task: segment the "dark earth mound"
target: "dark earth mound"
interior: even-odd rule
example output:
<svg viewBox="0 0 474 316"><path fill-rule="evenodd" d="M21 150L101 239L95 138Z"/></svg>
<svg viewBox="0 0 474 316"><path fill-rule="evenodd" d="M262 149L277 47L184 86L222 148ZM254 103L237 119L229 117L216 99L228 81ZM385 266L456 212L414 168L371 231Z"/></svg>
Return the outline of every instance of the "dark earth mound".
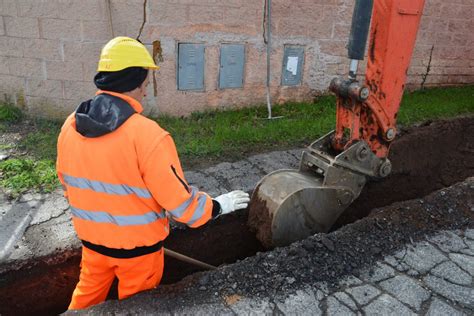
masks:
<svg viewBox="0 0 474 316"><path fill-rule="evenodd" d="M389 157L393 167L392 173L384 180L369 182L364 188L359 197L341 216L334 227L338 228L368 215L372 209L396 202L424 196L433 191L453 184L474 175L474 117L468 117L444 121L427 122L421 126L401 130L399 138L392 144Z"/></svg>

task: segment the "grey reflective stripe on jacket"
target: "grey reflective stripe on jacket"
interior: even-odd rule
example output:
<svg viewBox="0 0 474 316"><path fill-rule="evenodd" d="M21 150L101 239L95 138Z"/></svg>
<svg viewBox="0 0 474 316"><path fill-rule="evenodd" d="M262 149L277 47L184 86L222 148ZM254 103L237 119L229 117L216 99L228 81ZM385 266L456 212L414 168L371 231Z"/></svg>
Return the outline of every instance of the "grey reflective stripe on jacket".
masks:
<svg viewBox="0 0 474 316"><path fill-rule="evenodd" d="M72 206L70 208L73 216L81 219L86 220L92 221L98 223L111 223L120 226L145 225L166 217L165 212L158 213L154 211L139 215L113 215L107 212L103 211L92 211L80 209Z"/></svg>
<svg viewBox="0 0 474 316"><path fill-rule="evenodd" d="M191 218L187 223L188 225L192 225L202 217L205 213L205 205L207 200L207 196L203 194L198 196L198 205Z"/></svg>
<svg viewBox="0 0 474 316"><path fill-rule="evenodd" d="M184 215L184 214L195 198L195 197L198 192L197 188L193 187L191 187L191 195L188 199L175 209L169 210L168 211L174 218L178 219Z"/></svg>
<svg viewBox="0 0 474 316"><path fill-rule="evenodd" d="M175 219L188 225L192 225L202 217L205 213L205 206L207 199L207 195L199 193L199 190L195 187L191 187L191 196L184 202L176 208L168 211L172 216ZM183 216L195 199L197 194L199 195L197 198L198 204L193 213L192 217L186 222L181 221L180 218Z"/></svg>
<svg viewBox="0 0 474 316"><path fill-rule="evenodd" d="M63 174L63 178L66 184L72 187L83 189L87 189L91 190L95 192L104 193L114 195L125 195L134 194L141 198L150 198L152 197L150 193L147 189L143 188L134 187L123 184L112 184L100 181L92 180L85 178L74 177L69 175Z"/></svg>

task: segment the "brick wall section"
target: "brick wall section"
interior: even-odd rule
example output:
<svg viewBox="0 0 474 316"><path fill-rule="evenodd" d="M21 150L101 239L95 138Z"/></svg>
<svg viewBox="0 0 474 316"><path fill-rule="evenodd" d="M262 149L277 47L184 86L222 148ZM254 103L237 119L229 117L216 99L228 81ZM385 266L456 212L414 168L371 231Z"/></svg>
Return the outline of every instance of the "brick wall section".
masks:
<svg viewBox="0 0 474 316"><path fill-rule="evenodd" d="M146 45L157 39L162 42L164 60L157 75L158 96L154 97L151 92L144 103L149 112L181 115L204 109L251 105L265 102L266 50L263 38L264 12L264 0L146 0L126 0L0 0L0 99L8 99L25 108L32 114L53 117L64 117L74 109L80 101L89 98L96 90L92 82L101 48L114 35L136 37L143 22L144 6L147 13L141 39ZM271 89L274 102L283 102L287 100L307 100L326 90L331 79L347 72L348 64L345 47L350 28L353 0L273 0L272 30L273 36ZM415 52L409 72L409 85L418 88L427 69L430 51L434 45L430 72L426 85L474 84L474 0L427 0ZM177 91L176 62L178 43L206 43L205 92ZM243 88L219 90L217 81L219 69L219 47L221 43L244 43L246 47L246 62ZM284 44L296 44L305 46L305 55L302 84L297 87L280 87Z"/></svg>

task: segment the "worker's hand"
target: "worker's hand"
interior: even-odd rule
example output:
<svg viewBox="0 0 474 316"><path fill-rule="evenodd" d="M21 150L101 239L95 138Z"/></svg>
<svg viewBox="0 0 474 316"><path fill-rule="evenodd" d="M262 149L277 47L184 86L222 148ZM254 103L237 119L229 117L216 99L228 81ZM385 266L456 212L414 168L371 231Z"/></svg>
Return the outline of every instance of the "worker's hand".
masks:
<svg viewBox="0 0 474 316"><path fill-rule="evenodd" d="M250 200L249 194L240 190L236 190L231 192L220 195L214 199L220 204L221 208L221 214L227 214L239 209L243 209L247 207Z"/></svg>

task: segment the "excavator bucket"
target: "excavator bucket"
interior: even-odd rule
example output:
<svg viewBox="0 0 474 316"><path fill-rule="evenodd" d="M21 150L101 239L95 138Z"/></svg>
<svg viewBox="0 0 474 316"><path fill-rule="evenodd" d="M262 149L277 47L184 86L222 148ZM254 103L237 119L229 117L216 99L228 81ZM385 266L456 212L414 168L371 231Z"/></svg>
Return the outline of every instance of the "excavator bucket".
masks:
<svg viewBox="0 0 474 316"><path fill-rule="evenodd" d="M249 220L257 231L257 237L266 248L287 245L297 240L302 239L318 231L324 232L328 231L334 221L333 217L337 216L343 208L337 201L337 190L323 187L321 179L293 170L278 170L268 175L260 181L252 197L250 216ZM332 212L326 212L328 207L335 210Z"/></svg>
<svg viewBox="0 0 474 316"><path fill-rule="evenodd" d="M267 175L258 183L253 193L250 204L248 225L256 232L256 236L266 248L272 248L278 246L284 246L318 232L328 232L341 213L359 196L366 181L366 176L376 177L382 172L389 174L391 166L389 160L377 158L370 150L367 144L361 140L340 154L334 157L329 153L331 140L335 132L331 132L318 140L303 151L299 170L278 170Z"/></svg>

